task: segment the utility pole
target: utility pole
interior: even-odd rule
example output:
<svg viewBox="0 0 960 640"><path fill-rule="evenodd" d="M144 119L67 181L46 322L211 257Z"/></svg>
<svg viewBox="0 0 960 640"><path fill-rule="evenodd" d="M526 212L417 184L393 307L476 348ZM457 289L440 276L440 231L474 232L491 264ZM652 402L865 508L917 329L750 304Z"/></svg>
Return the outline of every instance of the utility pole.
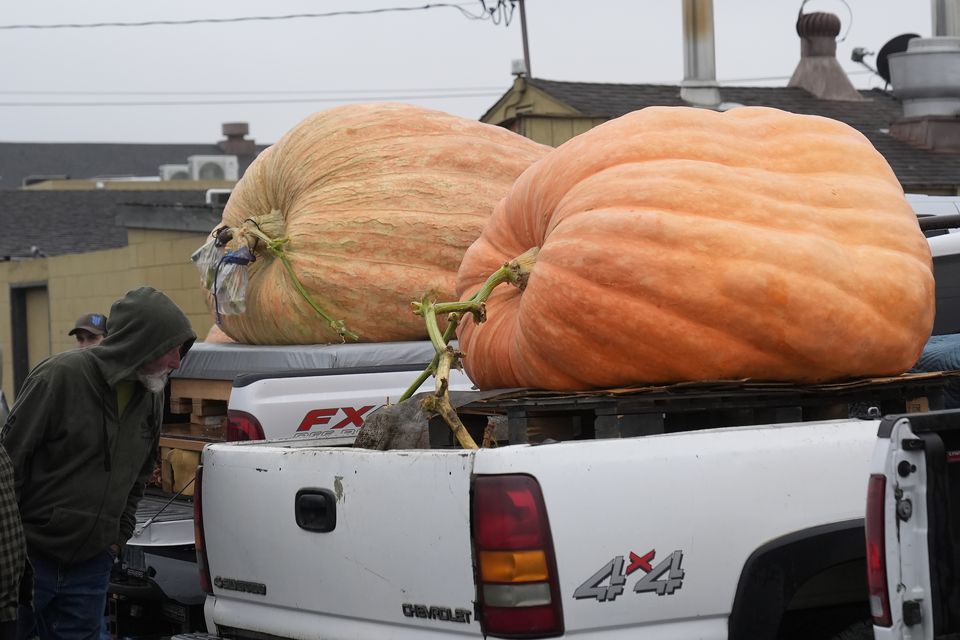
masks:
<svg viewBox="0 0 960 640"><path fill-rule="evenodd" d="M518 0L520 11L521 28L525 71L528 78L532 76L528 42L524 0Z"/></svg>

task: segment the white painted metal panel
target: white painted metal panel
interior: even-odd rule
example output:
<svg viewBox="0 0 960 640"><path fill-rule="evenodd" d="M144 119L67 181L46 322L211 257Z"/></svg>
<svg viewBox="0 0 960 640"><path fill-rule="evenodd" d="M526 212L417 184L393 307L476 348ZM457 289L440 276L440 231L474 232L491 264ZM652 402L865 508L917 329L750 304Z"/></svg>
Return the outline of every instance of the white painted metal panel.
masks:
<svg viewBox="0 0 960 640"><path fill-rule="evenodd" d="M265 595L213 587L219 603L235 601L238 606L218 605L231 613L256 611L239 603L281 607L270 615L221 619L214 607L214 622L287 637L317 637L317 619L352 620L357 629L395 625L416 630L407 635L374 634L368 637L412 637L427 630L479 634L479 625L473 618L474 591L469 518L469 491L472 455L462 451L387 452L303 446L283 447L275 443L239 446L213 445L205 449L203 496L207 551L215 585L227 578L265 586ZM303 488L330 489L336 496L336 528L328 533L307 532L295 523L294 496ZM406 616L404 604L468 611L470 623ZM291 609L313 617L308 630L289 627Z"/></svg>
<svg viewBox="0 0 960 640"><path fill-rule="evenodd" d="M766 542L799 530L863 517L870 460L878 421L847 420L722 429L627 439L574 442L484 450L476 454L475 474L529 473L538 480L543 491L557 557L567 636L583 633L596 638L628 626L637 638L663 638L661 625L723 619L729 616L742 567L751 553ZM638 593L635 586L649 574L639 567L624 577L623 592L611 598L575 597L575 592L618 556L624 559L621 575L629 569L633 554L653 568L679 550L683 558L674 569L682 572L682 580L667 594L648 589L659 581L649 579ZM670 580L669 560L658 580ZM657 634L644 635L643 628L657 630Z"/></svg>

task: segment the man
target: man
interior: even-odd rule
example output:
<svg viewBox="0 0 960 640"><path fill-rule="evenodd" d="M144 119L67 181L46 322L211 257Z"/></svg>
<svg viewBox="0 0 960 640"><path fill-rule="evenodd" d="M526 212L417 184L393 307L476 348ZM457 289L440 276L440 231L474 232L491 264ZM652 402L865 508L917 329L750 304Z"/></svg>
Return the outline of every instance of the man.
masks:
<svg viewBox="0 0 960 640"><path fill-rule="evenodd" d="M99 635L112 563L134 531L137 505L154 467L163 412L163 391L168 377L196 338L187 317L164 293L145 286L128 293L111 307L109 332L100 345L87 349L76 349L50 357L35 368L26 379L0 437L13 462L16 488L29 559L34 569L33 614L21 608L18 635L24 639L34 632L42 639L93 639Z"/></svg>
<svg viewBox="0 0 960 640"><path fill-rule="evenodd" d="M67 334L75 336L77 343L77 348L85 348L98 345L103 339L106 333L107 317L96 313L82 315L76 322L75 327ZM109 618L105 611L101 632L101 640L109 640L110 636L108 625L109 625Z"/></svg>
<svg viewBox="0 0 960 640"><path fill-rule="evenodd" d="M18 603L29 604L30 586L22 526L16 500L14 486L13 466L4 448L0 446L0 640L11 640L15 638Z"/></svg>
<svg viewBox="0 0 960 640"><path fill-rule="evenodd" d="M90 313L82 316L76 321L75 327L67 334L76 338L77 344L79 348L94 346L100 343L106 334L107 326L107 317L101 314L95 313Z"/></svg>

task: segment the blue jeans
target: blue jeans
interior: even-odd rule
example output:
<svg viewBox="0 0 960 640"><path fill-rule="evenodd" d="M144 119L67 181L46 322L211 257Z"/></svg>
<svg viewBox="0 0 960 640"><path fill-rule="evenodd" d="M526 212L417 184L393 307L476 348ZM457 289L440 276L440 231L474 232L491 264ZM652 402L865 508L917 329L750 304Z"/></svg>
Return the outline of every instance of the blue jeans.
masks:
<svg viewBox="0 0 960 640"><path fill-rule="evenodd" d="M33 610L21 607L18 623L18 637L23 640L36 635L42 640L99 640L102 626L110 574L114 559L113 553L108 549L83 562L66 565L34 553L29 553L34 572L34 595Z"/></svg>

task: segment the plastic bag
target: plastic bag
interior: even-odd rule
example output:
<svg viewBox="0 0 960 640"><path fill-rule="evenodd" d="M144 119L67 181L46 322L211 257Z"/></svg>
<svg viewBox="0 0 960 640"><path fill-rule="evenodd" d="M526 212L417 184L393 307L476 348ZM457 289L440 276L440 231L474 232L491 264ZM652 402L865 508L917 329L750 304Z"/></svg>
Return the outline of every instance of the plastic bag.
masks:
<svg viewBox="0 0 960 640"><path fill-rule="evenodd" d="M215 298L218 317L222 315L239 315L245 312L245 300L249 277L247 269L249 264L257 259L248 247L244 246L239 249L227 253L223 255L217 265L213 291Z"/></svg>
<svg viewBox="0 0 960 640"><path fill-rule="evenodd" d="M216 238L212 238L191 255L191 260L195 265L200 273L202 286L207 290L212 291L217 277L217 268L220 261L226 252L226 246L218 246Z"/></svg>

